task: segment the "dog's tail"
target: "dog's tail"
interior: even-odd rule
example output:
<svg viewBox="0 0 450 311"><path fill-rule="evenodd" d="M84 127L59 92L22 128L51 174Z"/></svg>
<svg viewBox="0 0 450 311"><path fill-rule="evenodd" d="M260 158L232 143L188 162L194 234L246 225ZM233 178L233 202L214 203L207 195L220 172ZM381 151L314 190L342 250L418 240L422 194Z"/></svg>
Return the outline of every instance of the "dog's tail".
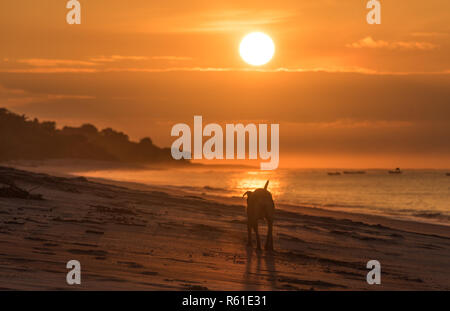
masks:
<svg viewBox="0 0 450 311"><path fill-rule="evenodd" d="M265 185L264 188L266 191L269 183L269 180L268 180Z"/></svg>

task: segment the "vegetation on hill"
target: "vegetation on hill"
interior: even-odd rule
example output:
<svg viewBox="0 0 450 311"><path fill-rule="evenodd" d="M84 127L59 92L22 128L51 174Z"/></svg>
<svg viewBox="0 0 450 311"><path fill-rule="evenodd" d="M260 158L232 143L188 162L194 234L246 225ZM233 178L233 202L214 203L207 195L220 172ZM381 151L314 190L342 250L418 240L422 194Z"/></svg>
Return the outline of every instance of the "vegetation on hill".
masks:
<svg viewBox="0 0 450 311"><path fill-rule="evenodd" d="M85 124L80 127L65 127L61 129L56 129L56 123L47 121L41 122L37 119L29 120L26 116L13 113L4 108L0 108L0 160L31 160L68 158L115 161L137 163L174 162L169 148L160 148L154 145L151 139L147 137L142 139L138 142L131 141L127 135L109 128L98 130L94 125Z"/></svg>

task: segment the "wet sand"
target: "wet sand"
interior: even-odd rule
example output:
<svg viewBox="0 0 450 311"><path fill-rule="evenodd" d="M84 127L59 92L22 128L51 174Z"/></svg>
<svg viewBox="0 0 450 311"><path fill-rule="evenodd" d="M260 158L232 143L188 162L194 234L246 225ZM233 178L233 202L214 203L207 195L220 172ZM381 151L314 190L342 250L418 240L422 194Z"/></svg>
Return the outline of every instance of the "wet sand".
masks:
<svg viewBox="0 0 450 311"><path fill-rule="evenodd" d="M276 219L274 229L274 252L270 253L246 247L247 238L244 200L239 198L196 197L180 191L148 186L70 177L59 177L0 167L0 176L14 181L18 187L42 195L43 200L5 197L0 197L0 289L7 290L287 290L450 290L450 227L407 221L394 220L382 217L362 215L297 206L277 205ZM81 262L82 285L70 286L66 284L66 263L73 258ZM366 281L366 263L373 258L381 262L382 284L369 286ZM266 226L261 221L260 233L265 240Z"/></svg>

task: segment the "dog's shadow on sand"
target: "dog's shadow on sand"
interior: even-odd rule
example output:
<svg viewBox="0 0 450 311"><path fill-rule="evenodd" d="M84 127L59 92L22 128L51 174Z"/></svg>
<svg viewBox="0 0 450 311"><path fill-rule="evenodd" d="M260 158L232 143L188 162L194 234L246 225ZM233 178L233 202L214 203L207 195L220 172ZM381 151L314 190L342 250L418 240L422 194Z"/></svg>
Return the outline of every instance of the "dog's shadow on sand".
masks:
<svg viewBox="0 0 450 311"><path fill-rule="evenodd" d="M276 263L274 255L274 252L268 252L255 249L252 247L247 246L246 249L247 256L246 269L244 278L245 290L257 290L262 288L260 287L266 288L268 284L271 290L275 290L277 283L277 278Z"/></svg>

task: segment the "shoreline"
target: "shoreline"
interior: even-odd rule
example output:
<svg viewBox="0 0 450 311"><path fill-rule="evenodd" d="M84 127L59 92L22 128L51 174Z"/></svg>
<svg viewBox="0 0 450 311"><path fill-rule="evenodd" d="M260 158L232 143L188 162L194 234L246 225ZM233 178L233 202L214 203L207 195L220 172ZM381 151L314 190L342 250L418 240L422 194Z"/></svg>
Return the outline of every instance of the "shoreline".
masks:
<svg viewBox="0 0 450 311"><path fill-rule="evenodd" d="M47 290L72 290L65 282L65 263L73 259L80 260L82 267L82 284L75 289L88 290L436 290L450 290L447 276L450 270L450 228L443 226L392 220L382 217L361 215L302 207L283 206L277 209L274 230L275 252L269 253L246 247L246 222L244 202L235 198L221 202L208 197L199 197L180 192L174 193L142 185L114 185L77 177L58 177L13 169L0 168L2 175L13 179L22 189L32 189L39 186L33 193L41 194L44 200L30 200L0 197L0 287L4 289ZM374 287L366 283L366 262L373 259L380 260L382 267L382 285ZM261 223L260 230L263 240L266 234L266 225Z"/></svg>
<svg viewBox="0 0 450 311"><path fill-rule="evenodd" d="M300 210L307 210L308 214L332 216L342 218L349 218L361 220L371 223L395 223L395 226L404 228L419 227L425 227L429 230L437 232L443 227L450 231L450 224L445 224L437 222L430 222L413 219L409 219L401 216L397 218L393 216L354 212L347 210L333 210L331 205L329 208L306 205L307 204L279 203L275 202L276 207L289 212L297 212ZM173 195L183 195L188 196L193 194L200 197L196 190L194 193L182 186L154 185L136 182L132 182L113 180L104 178L88 177L89 180L111 185L123 186L131 189L153 191L164 191ZM233 196L227 196L213 195L205 193L202 198L215 202L228 205L245 205L245 201L241 197Z"/></svg>
<svg viewBox="0 0 450 311"><path fill-rule="evenodd" d="M222 166L197 164L190 164L190 166L177 166L152 164L154 165L130 164L115 162L84 160L55 159L57 160L24 160L5 162L0 162L0 166L11 167L39 173L49 174L63 177L80 176L87 177L83 174L77 172L98 171L110 170L112 171L125 169L127 170L146 171L158 171L176 169L197 169L195 168L211 169ZM297 207L317 209L327 211L334 213L348 213L357 216L382 217L394 221L401 221L450 227L450 219L447 220L448 216L444 216L440 212L426 211L416 211L413 215L399 214L395 214L395 210L390 213L386 211L368 208L367 206L358 206L344 205L329 203L325 206L320 204L287 202L277 200L277 205L293 208ZM180 185L155 184L137 181L129 181L119 180L107 177L94 177L86 176L92 180L96 180L107 184L126 185L133 188L148 189L164 189L164 191L171 193L187 193L198 196L205 195L220 202L236 199L231 190L223 188L214 189L207 185L203 187ZM239 169L248 167L238 165L233 167ZM429 169L435 171L441 171L441 169ZM439 217L445 217L446 220L439 219ZM388 169L375 169L383 171ZM224 195L217 194L222 191ZM421 213L426 216L420 216ZM440 216L432 216L436 214Z"/></svg>

